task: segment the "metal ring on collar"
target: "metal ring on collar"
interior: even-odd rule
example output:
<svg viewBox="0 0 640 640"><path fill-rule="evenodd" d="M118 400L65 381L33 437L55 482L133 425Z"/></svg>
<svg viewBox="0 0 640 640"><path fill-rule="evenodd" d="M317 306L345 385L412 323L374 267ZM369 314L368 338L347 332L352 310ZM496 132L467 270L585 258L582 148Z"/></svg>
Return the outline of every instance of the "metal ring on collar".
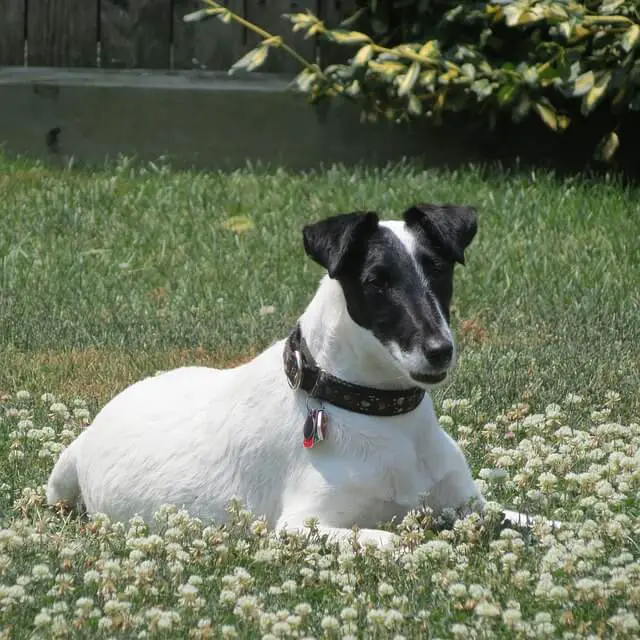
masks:
<svg viewBox="0 0 640 640"><path fill-rule="evenodd" d="M296 350L293 353L295 361L295 370L291 378L287 375L287 380L289 385L291 389L295 390L299 389L302 381L302 357L300 351Z"/></svg>

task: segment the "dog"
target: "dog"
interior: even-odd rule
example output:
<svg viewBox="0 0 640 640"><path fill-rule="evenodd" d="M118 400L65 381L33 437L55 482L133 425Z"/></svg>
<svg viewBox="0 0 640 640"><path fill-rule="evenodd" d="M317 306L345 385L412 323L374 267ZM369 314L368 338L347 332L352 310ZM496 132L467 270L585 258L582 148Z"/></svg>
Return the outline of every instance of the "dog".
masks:
<svg viewBox="0 0 640 640"><path fill-rule="evenodd" d="M352 540L356 526L359 542L389 547L397 536L375 528L377 523L403 517L411 510L427 504L436 514L448 509L482 512L485 504L458 444L440 427L428 391L445 380L455 362L455 349L449 325L454 266L465 262L465 251L477 232L476 211L470 206L418 204L405 211L401 219L382 222L374 211L340 214L303 227L304 252L326 270L315 294L291 333L246 364L227 370L185 366L135 383L107 403L90 426L60 455L47 484L48 504L67 503L123 522L136 515L151 523L162 504L176 504L201 519L226 520L228 503L235 498L277 530L304 532L310 518L316 518L319 533L337 541Z"/></svg>

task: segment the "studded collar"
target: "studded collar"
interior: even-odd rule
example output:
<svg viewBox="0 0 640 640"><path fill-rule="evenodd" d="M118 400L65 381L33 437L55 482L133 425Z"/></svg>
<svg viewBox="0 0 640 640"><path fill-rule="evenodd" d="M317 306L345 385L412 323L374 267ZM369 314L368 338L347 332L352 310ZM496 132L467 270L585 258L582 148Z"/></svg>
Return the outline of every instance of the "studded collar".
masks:
<svg viewBox="0 0 640 640"><path fill-rule="evenodd" d="M425 395L425 391L417 387L400 390L386 390L362 386L341 380L320 368L315 361L301 333L300 325L297 325L286 340L283 356L285 374L292 389L301 389L307 392L310 396L347 410L362 414L380 416L395 416L410 412L417 408Z"/></svg>

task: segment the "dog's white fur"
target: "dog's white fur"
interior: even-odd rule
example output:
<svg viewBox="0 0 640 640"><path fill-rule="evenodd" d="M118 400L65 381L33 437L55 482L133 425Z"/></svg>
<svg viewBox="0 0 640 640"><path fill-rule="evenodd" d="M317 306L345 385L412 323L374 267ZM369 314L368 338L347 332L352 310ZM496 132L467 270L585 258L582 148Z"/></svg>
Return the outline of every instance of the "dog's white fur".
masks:
<svg viewBox="0 0 640 640"><path fill-rule="evenodd" d="M302 426L308 414L306 393L290 390L282 368L283 339L245 365L226 370L197 367L180 368L133 384L108 403L87 429L62 454L51 474L47 489L47 502L83 503L88 512L101 512L118 521L139 515L149 522L161 505L169 503L185 507L192 515L224 521L229 500L237 497L256 515L264 515L271 527L302 531L308 518L318 518L320 532L340 541L350 539L352 526L360 527L359 540L389 546L394 535L374 528L377 523L402 516L424 503L437 511L469 505L481 510L484 503L462 452L438 422L428 393L416 411L394 417L375 417L353 413L328 404L325 408L329 417L328 438L311 449L302 448ZM355 324L348 314L340 285L326 275L300 320L302 333L319 365L345 381L387 389L409 387L405 368L367 331ZM386 223L411 251L412 238L402 223Z"/></svg>

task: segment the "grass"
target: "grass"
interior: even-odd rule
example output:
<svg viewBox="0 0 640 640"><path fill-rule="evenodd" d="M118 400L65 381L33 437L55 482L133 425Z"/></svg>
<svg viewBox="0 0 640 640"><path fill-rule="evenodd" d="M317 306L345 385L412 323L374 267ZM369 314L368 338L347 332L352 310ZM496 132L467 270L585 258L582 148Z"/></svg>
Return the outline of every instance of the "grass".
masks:
<svg viewBox="0 0 640 640"><path fill-rule="evenodd" d="M261 637L488 637L635 636L640 615L640 348L640 223L638 190L615 179L558 179L548 173L506 174L472 168L458 172L421 171L406 165L379 171L333 169L303 176L264 170L219 174L178 173L157 165L135 170L126 160L101 171L59 170L0 159L0 507L6 529L0 532L0 637ZM477 205L481 229L456 277L453 323L460 347L459 365L449 387L435 393L443 423L461 442L489 498L568 520L569 533L542 534L536 546L515 532L492 537L488 524L464 520L455 531L437 534L423 526L429 515L412 516L402 526L403 537L414 550L400 562L372 552L350 556L326 545L274 538L237 509L227 530L167 511L159 540L137 525L129 529L98 519L89 523L61 517L43 507L41 486L60 448L79 432L102 403L131 382L155 371L192 362L225 366L247 359L287 332L308 301L322 272L303 255L300 228L305 222L338 212L372 208L391 218L416 201L446 201Z"/></svg>

